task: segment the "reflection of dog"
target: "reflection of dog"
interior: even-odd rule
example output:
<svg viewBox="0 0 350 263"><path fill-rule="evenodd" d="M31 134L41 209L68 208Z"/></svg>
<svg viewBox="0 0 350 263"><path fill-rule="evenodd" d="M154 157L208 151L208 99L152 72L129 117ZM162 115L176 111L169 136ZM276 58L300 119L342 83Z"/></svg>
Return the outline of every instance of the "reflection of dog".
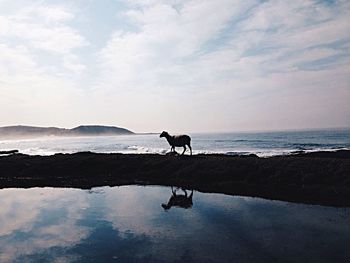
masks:
<svg viewBox="0 0 350 263"><path fill-rule="evenodd" d="M175 192L177 191L172 188L174 187L171 187L172 193L172 195L169 200L167 204L162 203L164 204L160 205L166 210L170 209L172 206L179 207L187 209L187 208L191 208L193 204L192 200L193 194L193 189L188 197L187 192L185 189L181 188L184 193L185 193L184 195L180 195Z"/></svg>

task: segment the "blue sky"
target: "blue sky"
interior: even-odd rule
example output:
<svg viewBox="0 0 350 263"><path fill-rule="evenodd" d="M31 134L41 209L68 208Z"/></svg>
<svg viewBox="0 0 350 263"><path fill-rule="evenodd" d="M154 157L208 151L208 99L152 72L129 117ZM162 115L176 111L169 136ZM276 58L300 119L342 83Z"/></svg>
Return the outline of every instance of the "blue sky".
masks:
<svg viewBox="0 0 350 263"><path fill-rule="evenodd" d="M295 129L350 126L350 1L321 1L297 0L293 1L223 0L213 1L185 0L112 0L42 1L0 0L0 125L24 124L29 125L71 127L81 124L99 124L123 126L136 131L159 131L164 129L175 132Z"/></svg>

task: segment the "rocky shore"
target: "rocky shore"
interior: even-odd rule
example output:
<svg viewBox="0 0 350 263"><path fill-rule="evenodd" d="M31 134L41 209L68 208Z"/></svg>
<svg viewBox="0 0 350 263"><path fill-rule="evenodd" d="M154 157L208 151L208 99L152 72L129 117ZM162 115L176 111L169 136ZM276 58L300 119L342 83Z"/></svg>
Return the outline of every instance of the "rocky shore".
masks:
<svg viewBox="0 0 350 263"><path fill-rule="evenodd" d="M150 185L179 186L204 192L210 192L258 197L288 201L315 204L337 206L350 206L350 151L341 150L336 152L317 152L307 154L303 153L287 156L279 156L268 158L261 158L254 156L203 155L185 156L171 156L151 154L101 154L86 152L71 154L58 154L50 156L31 156L20 154L16 154L0 157L0 188L14 187L18 188L37 187L61 187L90 188L98 186L137 185Z"/></svg>

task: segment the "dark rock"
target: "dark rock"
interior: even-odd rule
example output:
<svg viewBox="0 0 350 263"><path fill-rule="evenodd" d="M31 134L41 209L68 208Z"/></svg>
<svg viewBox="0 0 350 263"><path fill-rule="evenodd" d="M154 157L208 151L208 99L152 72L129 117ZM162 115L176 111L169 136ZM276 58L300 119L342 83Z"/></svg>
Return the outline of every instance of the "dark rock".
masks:
<svg viewBox="0 0 350 263"><path fill-rule="evenodd" d="M336 152L304 154L300 155L279 156L268 158L260 158L253 156L204 155L182 156L151 154L100 154L88 152L72 154L58 154L51 156L31 156L20 154L0 157L0 187L65 187L88 188L107 185L111 186L133 184L170 185L206 192L213 192L237 195L257 196L266 198L307 203L338 206L350 206L350 163L349 152L345 151Z"/></svg>

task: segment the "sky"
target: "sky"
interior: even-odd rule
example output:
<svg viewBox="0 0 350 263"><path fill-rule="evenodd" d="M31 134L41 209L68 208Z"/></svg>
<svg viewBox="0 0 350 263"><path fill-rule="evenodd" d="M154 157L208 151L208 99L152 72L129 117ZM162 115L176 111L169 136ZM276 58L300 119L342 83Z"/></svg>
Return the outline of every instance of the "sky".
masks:
<svg viewBox="0 0 350 263"><path fill-rule="evenodd" d="M174 132L221 132L255 130L274 130L343 127L350 127L350 1L346 0L243 0L98 0L60 0L0 0L0 126L17 125L53 126L71 128L81 124L97 124L124 127L137 132L159 132L163 130Z"/></svg>

